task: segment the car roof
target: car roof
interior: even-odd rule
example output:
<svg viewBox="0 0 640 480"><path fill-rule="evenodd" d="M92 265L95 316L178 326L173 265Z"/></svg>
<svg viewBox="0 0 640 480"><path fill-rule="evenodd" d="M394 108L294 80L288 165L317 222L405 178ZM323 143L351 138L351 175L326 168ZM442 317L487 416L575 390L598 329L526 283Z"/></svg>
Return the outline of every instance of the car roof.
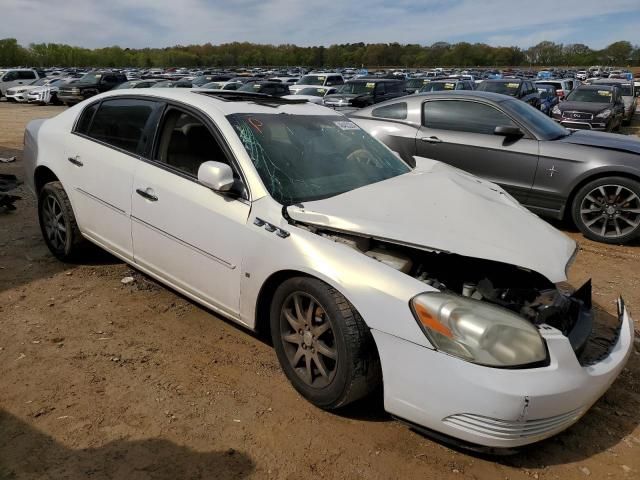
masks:
<svg viewBox="0 0 640 480"><path fill-rule="evenodd" d="M531 79L525 79L514 77L516 78L512 78L492 79L487 79L482 82L491 83L510 83L526 81Z"/></svg>
<svg viewBox="0 0 640 480"><path fill-rule="evenodd" d="M609 85L609 84L605 85L601 84L600 85L586 84L582 84L584 85L580 85L576 88L584 90L612 90L618 86Z"/></svg>
<svg viewBox="0 0 640 480"><path fill-rule="evenodd" d="M245 92L227 91L225 92L195 88L173 89L155 89L132 89L112 90L95 97L95 99L105 99L113 96L152 97L160 100L165 99L187 104L206 112L210 110L216 111L226 116L235 113L264 113L268 114L281 113L308 115L335 116L339 114L332 110L309 102L290 100ZM245 97L240 100L235 99Z"/></svg>
<svg viewBox="0 0 640 480"><path fill-rule="evenodd" d="M613 79L610 78L606 79L598 79L591 82L592 85L609 85L613 84L620 85L631 85L632 82L630 80L622 79Z"/></svg>

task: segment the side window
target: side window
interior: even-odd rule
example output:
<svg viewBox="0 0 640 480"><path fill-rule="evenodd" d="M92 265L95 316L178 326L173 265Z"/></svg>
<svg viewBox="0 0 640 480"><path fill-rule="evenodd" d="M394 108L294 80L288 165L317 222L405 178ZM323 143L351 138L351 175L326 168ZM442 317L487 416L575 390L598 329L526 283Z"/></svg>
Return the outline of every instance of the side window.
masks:
<svg viewBox="0 0 640 480"><path fill-rule="evenodd" d="M108 144L125 150L135 154L142 147L143 133L144 128L155 107L155 103L151 101L132 99L116 99L103 101L95 114L88 133L90 137Z"/></svg>
<svg viewBox="0 0 640 480"><path fill-rule="evenodd" d="M180 110L172 108L166 113L161 127L158 148L155 156L155 160L196 178L201 164L207 161L216 161L224 163L228 163L226 158L218 143L205 125L199 120L193 116Z"/></svg>
<svg viewBox="0 0 640 480"><path fill-rule="evenodd" d="M334 77L330 79L332 85L340 85L344 84L344 82L343 78L338 76L339 77Z"/></svg>
<svg viewBox="0 0 640 480"><path fill-rule="evenodd" d="M37 78L35 72L33 71L22 71L18 72L18 79L23 80L34 80Z"/></svg>
<svg viewBox="0 0 640 480"><path fill-rule="evenodd" d="M14 81L18 79L18 72L14 71L9 71L11 72L6 73L3 78L3 81L7 82L12 81Z"/></svg>
<svg viewBox="0 0 640 480"><path fill-rule="evenodd" d="M87 135L92 120L94 115L98 108L99 102L93 104L86 108L82 113L76 125L75 132Z"/></svg>
<svg viewBox="0 0 640 480"><path fill-rule="evenodd" d="M379 95L384 95L386 92L386 88L385 83L381 82L383 83L377 83L375 87L375 93Z"/></svg>
<svg viewBox="0 0 640 480"><path fill-rule="evenodd" d="M500 126L516 126L510 118L495 108L484 104L467 101L451 100L443 101L429 101L424 103L423 108L423 125L428 128L484 134L493 134L495 127Z"/></svg>
<svg viewBox="0 0 640 480"><path fill-rule="evenodd" d="M394 119L399 120L403 120L407 118L407 102L401 102L376 108L372 110L372 117Z"/></svg>

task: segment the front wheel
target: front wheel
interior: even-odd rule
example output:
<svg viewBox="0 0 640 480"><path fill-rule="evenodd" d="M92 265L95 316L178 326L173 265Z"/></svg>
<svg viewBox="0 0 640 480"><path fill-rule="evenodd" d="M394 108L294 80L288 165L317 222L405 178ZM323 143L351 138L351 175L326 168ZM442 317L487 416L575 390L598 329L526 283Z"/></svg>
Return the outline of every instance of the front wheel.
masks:
<svg viewBox="0 0 640 480"><path fill-rule="evenodd" d="M64 262L77 258L84 247L86 242L79 229L68 197L60 182L50 182L45 185L40 192L38 199L38 213L41 230L46 244L53 255Z"/></svg>
<svg viewBox="0 0 640 480"><path fill-rule="evenodd" d="M577 192L572 205L572 216L576 225L586 237L599 242L614 244L626 244L640 235L640 182L622 177L605 177L593 181L585 185Z"/></svg>
<svg viewBox="0 0 640 480"><path fill-rule="evenodd" d="M356 310L339 292L320 280L308 277L296 277L287 280L276 290L271 306L270 317L271 335L280 365L295 389L312 404L325 409L336 409L365 396L380 384L380 364L371 333Z"/></svg>

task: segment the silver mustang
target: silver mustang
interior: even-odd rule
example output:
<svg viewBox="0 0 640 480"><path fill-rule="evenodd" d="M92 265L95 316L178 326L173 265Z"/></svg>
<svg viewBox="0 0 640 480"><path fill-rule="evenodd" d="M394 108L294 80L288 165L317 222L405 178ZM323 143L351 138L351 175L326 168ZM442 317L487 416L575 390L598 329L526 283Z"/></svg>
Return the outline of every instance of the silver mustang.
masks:
<svg viewBox="0 0 640 480"><path fill-rule="evenodd" d="M409 162L417 155L441 161L485 178L500 185L525 206L539 215L558 219L571 218L586 237L600 242L621 244L629 242L640 235L640 140L629 136L588 131L568 130L524 102L503 95L474 91L449 91L407 96L365 108L353 113L350 118Z"/></svg>

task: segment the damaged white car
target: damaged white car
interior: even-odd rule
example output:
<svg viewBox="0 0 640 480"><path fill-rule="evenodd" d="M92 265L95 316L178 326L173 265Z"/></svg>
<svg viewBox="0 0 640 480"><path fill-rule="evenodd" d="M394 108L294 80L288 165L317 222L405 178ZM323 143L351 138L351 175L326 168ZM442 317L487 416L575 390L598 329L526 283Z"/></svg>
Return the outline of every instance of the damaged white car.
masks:
<svg viewBox="0 0 640 480"><path fill-rule="evenodd" d="M62 260L81 254L84 241L89 240L197 302L249 328L270 332L283 371L300 394L320 408L335 409L361 398L383 384L385 410L414 427L445 440L483 447L517 447L547 438L573 425L608 388L625 365L633 344L633 324L621 298L606 342L587 356L594 326L589 283L573 293L560 288L577 249L574 242L522 207L498 186L434 161L419 158L415 170L349 120L324 107L249 93L150 89L146 91L118 90L94 97L49 120L30 122L25 134L26 179L37 196L42 233L52 253Z"/></svg>

